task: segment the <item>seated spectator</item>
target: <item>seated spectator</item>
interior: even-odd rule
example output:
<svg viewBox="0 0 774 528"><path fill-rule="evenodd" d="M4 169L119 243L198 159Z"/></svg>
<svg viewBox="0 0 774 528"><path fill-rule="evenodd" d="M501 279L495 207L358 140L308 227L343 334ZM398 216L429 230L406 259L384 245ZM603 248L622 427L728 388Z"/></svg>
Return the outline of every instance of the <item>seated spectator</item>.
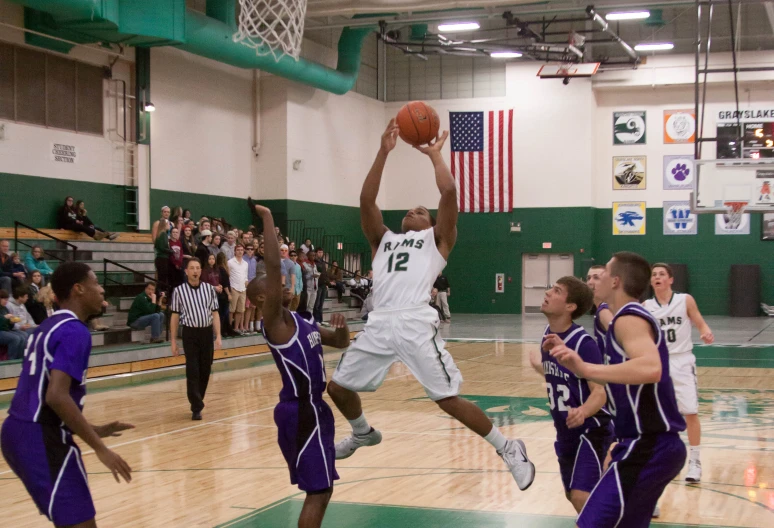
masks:
<svg viewBox="0 0 774 528"><path fill-rule="evenodd" d="M87 212L84 201L80 200L76 202L75 207L77 215L77 220L83 225L92 228L97 232L101 232L111 241L119 237L119 233L113 233L106 231L95 225L93 221L87 216Z"/></svg>
<svg viewBox="0 0 774 528"><path fill-rule="evenodd" d="M184 263L182 242L180 239L180 231L177 227L173 227L170 231L169 240L169 245L171 252L169 256L169 273L170 285L173 289L184 282Z"/></svg>
<svg viewBox="0 0 774 528"><path fill-rule="evenodd" d="M44 305L46 312L46 317L43 319L50 317L58 309L56 306L56 297L50 284L45 286L40 290L36 296L36 300Z"/></svg>
<svg viewBox="0 0 774 528"><path fill-rule="evenodd" d="M43 251L41 247L37 245L33 245L31 252L26 255L24 264L28 273L35 271L39 271L42 275L44 284L48 282L53 271L44 259Z"/></svg>
<svg viewBox="0 0 774 528"><path fill-rule="evenodd" d="M185 261L195 257L198 244L195 240L192 233L193 228L191 224L186 224L183 228L183 234L181 238L182 247L183 251L184 265L185 267Z"/></svg>
<svg viewBox="0 0 774 528"><path fill-rule="evenodd" d="M27 310L25 305L29 298L29 290L26 286L22 285L13 289L13 298L9 300L7 307L8 311L19 319L12 329L23 332L28 336L34 332L37 326L34 320Z"/></svg>
<svg viewBox="0 0 774 528"><path fill-rule="evenodd" d="M370 292L370 288L369 281L361 276L359 270L357 270L353 279L350 279L349 282L351 295L359 299L364 302Z"/></svg>
<svg viewBox="0 0 774 528"><path fill-rule="evenodd" d="M10 244L8 240L0 240L0 288L7 292L12 290L12 273L7 269L12 263L12 259L10 253Z"/></svg>
<svg viewBox="0 0 774 528"><path fill-rule="evenodd" d="M47 313L45 305L40 301L38 299L39 291L44 287L41 273L37 270L29 274L29 278L25 285L29 290L30 294L26 306L27 310L34 320L35 324L40 325L47 317Z"/></svg>
<svg viewBox="0 0 774 528"><path fill-rule="evenodd" d="M85 225L83 221L78 219L78 212L75 207L73 197L67 196L63 205L57 212L57 226L59 229L72 231L86 234L96 240L102 240L107 236L105 232L98 231L92 226Z"/></svg>
<svg viewBox="0 0 774 528"><path fill-rule="evenodd" d="M345 291L345 286L343 276L343 270L339 266L337 261L333 261L328 272L329 286L337 291L338 302L342 302L343 295Z"/></svg>
<svg viewBox="0 0 774 528"><path fill-rule="evenodd" d="M314 247L311 241L311 239L307 238L306 238L304 242L300 247L301 252L305 254L308 254L309 252L314 250Z"/></svg>
<svg viewBox="0 0 774 528"><path fill-rule="evenodd" d="M25 333L14 330L14 325L21 320L9 312L7 306L9 302L9 293L5 290L0 290L0 344L7 346L8 352L8 359L13 360L22 358L25 349L27 337Z"/></svg>
<svg viewBox="0 0 774 528"><path fill-rule="evenodd" d="M153 223L151 232L152 240L156 240L158 234L159 234L160 223L163 219L168 224L171 212L171 209L167 206L163 206L161 209L161 218ZM168 227L166 230L168 231Z"/></svg>
<svg viewBox="0 0 774 528"><path fill-rule="evenodd" d="M209 249L210 253L216 256L220 253L220 248L223 243L223 237L219 234L213 233L212 240L211 245L210 243Z"/></svg>
<svg viewBox="0 0 774 528"><path fill-rule="evenodd" d="M234 231L229 231L226 235L226 243L222 244L220 248L220 252L225 253L227 260L231 260L235 255L235 249L236 245L237 235Z"/></svg>
<svg viewBox="0 0 774 528"><path fill-rule="evenodd" d="M11 253L11 260L10 264L6 266L6 271L11 274L12 287L14 288L22 284L26 281L27 277L26 269L22 263L20 256L16 253Z"/></svg>
<svg viewBox="0 0 774 528"><path fill-rule="evenodd" d="M208 258L211 254L210 247L212 239L212 234L210 230L205 230L200 233L202 235L197 244L198 244L194 255L197 259L198 258L203 265L207 262Z"/></svg>
<svg viewBox="0 0 774 528"><path fill-rule="evenodd" d="M164 326L165 316L161 309L162 302L166 294L162 291L157 297L155 283L149 282L144 291L135 297L130 308L127 322L128 326L134 330L141 330L151 326L151 343L160 343L165 341L161 336Z"/></svg>

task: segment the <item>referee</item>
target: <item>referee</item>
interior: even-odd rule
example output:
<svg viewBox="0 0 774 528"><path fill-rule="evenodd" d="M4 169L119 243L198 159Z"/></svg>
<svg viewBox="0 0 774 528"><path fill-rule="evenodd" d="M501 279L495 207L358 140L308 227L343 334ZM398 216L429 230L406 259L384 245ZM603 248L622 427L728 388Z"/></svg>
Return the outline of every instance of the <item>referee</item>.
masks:
<svg viewBox="0 0 774 528"><path fill-rule="evenodd" d="M201 272L201 261L197 258L191 258L186 262L185 273L187 281L175 288L172 295L171 308L172 313L170 323L171 347L173 356L178 356L177 333L178 325L182 325L183 348L186 360L187 395L191 406L192 420L202 420L201 410L205 407L203 401L210 377L214 351L221 349L221 332L217 296L213 285L200 282ZM213 344L213 333L215 338Z"/></svg>

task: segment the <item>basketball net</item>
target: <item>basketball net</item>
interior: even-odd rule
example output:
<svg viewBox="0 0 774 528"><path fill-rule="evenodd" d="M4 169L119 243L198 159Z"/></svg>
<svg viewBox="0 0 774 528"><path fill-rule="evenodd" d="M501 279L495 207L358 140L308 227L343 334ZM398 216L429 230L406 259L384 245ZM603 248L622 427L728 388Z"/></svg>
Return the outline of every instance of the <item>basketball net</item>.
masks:
<svg viewBox="0 0 774 528"><path fill-rule="evenodd" d="M735 201L736 202L724 202L724 204L728 209L726 214L727 218L726 224L726 228L733 230L738 229L741 224L743 212L748 203L747 201L743 201L739 202Z"/></svg>
<svg viewBox="0 0 774 528"><path fill-rule="evenodd" d="M299 57L303 35L305 14L307 6L307 0L239 0L241 10L239 16L239 29L233 36L233 40L254 49L258 56L272 55L277 63L285 55L291 56L297 61Z"/></svg>

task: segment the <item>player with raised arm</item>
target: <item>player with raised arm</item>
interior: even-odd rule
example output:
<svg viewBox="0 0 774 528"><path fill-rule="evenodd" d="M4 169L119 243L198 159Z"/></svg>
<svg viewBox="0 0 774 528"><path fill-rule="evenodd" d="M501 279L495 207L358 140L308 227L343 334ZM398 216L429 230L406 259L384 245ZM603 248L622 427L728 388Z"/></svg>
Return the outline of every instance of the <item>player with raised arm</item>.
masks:
<svg viewBox="0 0 774 528"><path fill-rule="evenodd" d="M668 348L658 323L637 301L646 290L650 275L650 266L644 257L628 252L618 252L608 263L597 286L597 295L607 303L614 314L607 333L604 365L587 363L557 337L547 338L550 354L578 376L600 384L607 383L608 409L612 414L618 442L612 452L612 461L588 499L577 520L580 528L647 527L659 497L669 482L678 475L685 461L686 449L678 433L685 429L685 422L679 412L669 372Z"/></svg>
<svg viewBox="0 0 774 528"><path fill-rule="evenodd" d="M586 283L594 293L594 299L593 303L595 308L594 319L594 336L600 351L604 357L606 336L609 324L613 317L613 315L606 302L599 298L596 289L599 283L601 275L605 271L605 266L601 265L594 265L589 269L586 280Z"/></svg>
<svg viewBox="0 0 774 528"><path fill-rule="evenodd" d="M329 323L334 330L319 327L309 312L297 313L287 310L294 293L282 287L281 258L270 210L247 199L250 207L262 220L264 229L266 275L259 275L250 282L246 291L251 303L262 310L261 330L268 344L282 379L280 401L274 411L274 419L278 429L278 443L289 468L291 482L307 493L298 523L299 528L316 528L320 526L333 491L333 482L339 478L335 470L334 419L331 409L322 398L327 385L322 345L346 349L350 341L348 328L343 314L333 314Z"/></svg>
<svg viewBox="0 0 774 528"><path fill-rule="evenodd" d="M700 455L701 427L698 415L698 386L696 374L696 364L691 337L691 323L696 326L704 343L709 344L714 343L714 337L710 328L704 320L693 297L689 294L675 293L672 289L674 278L672 269L668 264L659 263L652 265L651 282L655 296L647 300L642 304L658 321L665 335L669 352L670 374L675 390L679 410L686 420L689 445L689 458L688 469L685 480L691 482L699 482L702 474Z"/></svg>
<svg viewBox="0 0 774 528"><path fill-rule="evenodd" d="M123 459L104 444L101 438L114 436L134 426L116 421L99 427L89 424L82 413L86 392L86 376L91 348L91 337L87 324L89 318L101 313L104 292L92 270L84 263L68 262L60 265L52 275L51 286L61 308L45 320L29 338L17 387L6 419L3 423L0 444L6 462L23 483L41 513L58 527L96 528L94 507L80 450L73 438L74 433L88 444L119 483L119 477L131 482L131 469Z"/></svg>
<svg viewBox="0 0 774 528"><path fill-rule="evenodd" d="M448 131L425 147L415 147L429 158L434 167L436 183L441 195L437 223L426 207L417 207L408 211L402 222L402 233L394 233L384 225L381 211L376 204L383 171L389 153L396 145L398 130L395 120L391 120L381 139L381 147L363 185L360 199L361 221L363 231L371 246L373 257L373 308L363 332L343 355L328 386L328 392L336 405L352 426L352 435L336 444L336 456L340 459L350 457L359 447L376 445L381 442L382 434L367 423L357 391L374 391L381 385L392 364L400 360L423 386L429 398L436 402L441 409L487 440L507 464L520 489L527 489L534 479L535 467L527 458L525 444L520 440L507 440L481 409L471 402L458 397L462 377L438 332L439 321L438 314L429 304L432 286L438 275L443 269L456 241L458 209L456 184L442 156L442 148L448 136Z"/></svg>
<svg viewBox="0 0 774 528"><path fill-rule="evenodd" d="M554 446L557 455L566 496L579 513L602 474L602 463L612 439L611 416L605 408L606 394L603 386L580 378L561 365L544 349L540 353L536 352L530 355L532 367L545 379L550 410L557 434ZM546 294L540 310L549 321L544 333L544 341L551 336L557 336L570 348L574 350L588 363L602 364L602 356L594 339L580 326L572 322L590 310L593 300L593 294L590 288L580 280L571 276L559 278Z"/></svg>

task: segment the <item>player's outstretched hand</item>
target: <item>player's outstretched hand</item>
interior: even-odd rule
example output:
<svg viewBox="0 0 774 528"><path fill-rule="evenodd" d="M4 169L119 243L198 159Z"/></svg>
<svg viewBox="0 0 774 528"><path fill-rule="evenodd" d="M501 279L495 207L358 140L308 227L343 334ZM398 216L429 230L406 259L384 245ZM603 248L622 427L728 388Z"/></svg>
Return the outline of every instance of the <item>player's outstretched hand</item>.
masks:
<svg viewBox="0 0 774 528"><path fill-rule="evenodd" d="M333 313L329 321L330 326L335 329L343 329L347 328L347 324L345 316L341 313Z"/></svg>
<svg viewBox="0 0 774 528"><path fill-rule="evenodd" d="M550 355L556 359L563 366L567 368L579 377L584 377L583 372L584 362L578 353L562 344L554 347L550 350Z"/></svg>
<svg viewBox="0 0 774 528"><path fill-rule="evenodd" d="M574 428L581 427L585 422L586 418L585 414L580 407L576 408L569 408L567 417L566 422L567 427L571 429Z"/></svg>
<svg viewBox="0 0 774 528"><path fill-rule="evenodd" d="M121 436L120 432L131 429L135 428L135 426L131 424L115 421L113 422L99 426L94 426L93 428L100 438L112 437L116 437Z"/></svg>
<svg viewBox="0 0 774 528"><path fill-rule="evenodd" d="M258 216L262 217L267 214L270 215L272 211L266 207L258 204L253 201L251 197L248 197L248 205L252 211L254 211Z"/></svg>
<svg viewBox="0 0 774 528"><path fill-rule="evenodd" d="M429 155L435 153L440 153L449 135L449 131L444 131L442 134L433 141L432 141L426 146L415 146L416 149L425 154Z"/></svg>
<svg viewBox="0 0 774 528"><path fill-rule="evenodd" d="M381 147L385 154L388 153L394 149L397 143L397 138L399 134L399 128L397 124L395 119L393 117L390 121L385 131L382 136L381 141Z"/></svg>
<svg viewBox="0 0 774 528"><path fill-rule="evenodd" d="M565 344L563 340L559 336L555 334L548 334L545 338L542 346L543 350L550 351L555 347L560 346L564 346Z"/></svg>
<svg viewBox="0 0 774 528"><path fill-rule="evenodd" d="M120 483L119 475L124 481L128 483L132 480L130 467L118 454L106 447L105 448L97 452L96 453L101 462L109 469L115 478L116 482Z"/></svg>
<svg viewBox="0 0 774 528"><path fill-rule="evenodd" d="M714 337L713 332L709 331L700 335L700 337L704 343L708 345L713 343L714 341Z"/></svg>

